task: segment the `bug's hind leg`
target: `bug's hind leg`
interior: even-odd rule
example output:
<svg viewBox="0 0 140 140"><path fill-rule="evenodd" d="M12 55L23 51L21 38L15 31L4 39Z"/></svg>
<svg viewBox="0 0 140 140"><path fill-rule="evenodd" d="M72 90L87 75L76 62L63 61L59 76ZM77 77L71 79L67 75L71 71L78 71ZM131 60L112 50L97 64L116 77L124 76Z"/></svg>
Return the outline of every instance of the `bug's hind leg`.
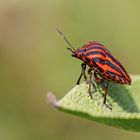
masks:
<svg viewBox="0 0 140 140"><path fill-rule="evenodd" d="M98 84L102 84L103 85L104 93L104 99L103 103L105 104L106 103L106 99L108 88L108 82L103 79L104 78L99 78L97 74L98 74L95 70L94 72L94 76L97 83Z"/></svg>
<svg viewBox="0 0 140 140"><path fill-rule="evenodd" d="M79 84L82 77L83 75L84 77L85 82L87 79L85 72L86 68L86 64L83 63L81 64L82 70L77 82L77 86Z"/></svg>
<svg viewBox="0 0 140 140"><path fill-rule="evenodd" d="M103 103L105 104L106 103L106 99L108 88L108 82L103 81L104 91L104 99Z"/></svg>

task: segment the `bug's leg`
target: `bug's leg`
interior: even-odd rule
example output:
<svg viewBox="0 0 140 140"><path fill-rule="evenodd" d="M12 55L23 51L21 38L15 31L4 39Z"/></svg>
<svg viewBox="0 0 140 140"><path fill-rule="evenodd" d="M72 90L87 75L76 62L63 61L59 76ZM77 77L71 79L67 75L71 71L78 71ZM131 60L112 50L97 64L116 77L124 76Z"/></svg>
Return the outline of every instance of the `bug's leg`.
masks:
<svg viewBox="0 0 140 140"><path fill-rule="evenodd" d="M102 80L102 78L99 78L98 75L97 71L95 69L94 74L95 80L97 84L98 89L101 90L99 88L99 84L101 84ZM94 86L95 86L95 85L94 84Z"/></svg>
<svg viewBox="0 0 140 140"><path fill-rule="evenodd" d="M94 92L96 92L96 86L92 80L91 82L94 89Z"/></svg>
<svg viewBox="0 0 140 140"><path fill-rule="evenodd" d="M86 82L87 78L85 71L86 69L85 67L84 74L84 79ZM86 68L86 65L85 66Z"/></svg>
<svg viewBox="0 0 140 140"><path fill-rule="evenodd" d="M98 84L100 84L102 80L102 79L97 76L97 71L95 69L94 74L94 76L97 83Z"/></svg>
<svg viewBox="0 0 140 140"><path fill-rule="evenodd" d="M105 104L106 103L106 99L108 88L108 83L104 81L103 80L104 92L105 92L104 95L104 99L103 103Z"/></svg>
<svg viewBox="0 0 140 140"><path fill-rule="evenodd" d="M92 70L94 69L89 69L88 72L89 76L90 74L89 81L86 82L89 83L89 85L92 86L90 85L91 83L92 85L94 89L94 93L96 90L96 86L93 81L92 78L93 80L93 75ZM90 87L90 88L91 88L91 87Z"/></svg>
<svg viewBox="0 0 140 140"><path fill-rule="evenodd" d="M104 81L104 79L102 79L97 76L97 72L95 70L94 75L94 76L96 80L97 84L102 84L104 89L104 99L103 103L105 104L106 103L106 99L108 88L108 82Z"/></svg>
<svg viewBox="0 0 140 140"><path fill-rule="evenodd" d="M91 92L92 79L92 69L89 69L88 72L89 76L90 74L89 81L89 87L88 92L92 100L93 98Z"/></svg>
<svg viewBox="0 0 140 140"><path fill-rule="evenodd" d="M84 75L84 79L87 80L87 78L85 72L86 68L86 64L82 63L81 65L82 69L81 73L78 79L77 84L79 84L82 77L82 75Z"/></svg>

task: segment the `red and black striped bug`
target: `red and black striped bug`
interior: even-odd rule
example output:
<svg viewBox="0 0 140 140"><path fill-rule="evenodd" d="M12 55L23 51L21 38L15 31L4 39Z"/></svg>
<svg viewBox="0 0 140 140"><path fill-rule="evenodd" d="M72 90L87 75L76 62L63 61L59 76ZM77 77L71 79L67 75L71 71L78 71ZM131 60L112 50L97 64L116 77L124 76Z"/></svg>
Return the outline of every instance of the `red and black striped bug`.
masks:
<svg viewBox="0 0 140 140"><path fill-rule="evenodd" d="M66 38L63 33L58 30L57 31L64 39L68 44L71 47L66 49L68 49L72 52L72 56L79 59L83 61L82 65L82 70L79 78L77 82L78 85L83 75L84 77L84 79L87 80L87 79L85 72L87 64L89 67L88 71L89 77L89 89L88 91L91 98L92 98L91 89L91 85L95 86L92 80L93 79L93 75L92 71L94 71L94 74L95 80L97 83L98 84L102 84L105 93L104 94L104 99L103 103L105 104L106 102L106 98L108 87L109 82L124 84L128 84L129 85L131 84L131 80L130 77L126 71L121 63L112 55L110 51L106 49L106 47L98 42L94 41L93 42L89 42L80 48L79 48L75 50L73 46L70 44Z"/></svg>

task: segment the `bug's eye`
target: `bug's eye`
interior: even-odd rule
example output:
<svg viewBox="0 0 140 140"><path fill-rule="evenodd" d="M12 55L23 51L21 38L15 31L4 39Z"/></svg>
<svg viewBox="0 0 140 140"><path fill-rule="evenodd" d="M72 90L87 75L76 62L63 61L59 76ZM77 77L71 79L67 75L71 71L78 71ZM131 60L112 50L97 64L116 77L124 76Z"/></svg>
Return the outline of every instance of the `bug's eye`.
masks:
<svg viewBox="0 0 140 140"><path fill-rule="evenodd" d="M82 56L84 56L84 53L79 54Z"/></svg>

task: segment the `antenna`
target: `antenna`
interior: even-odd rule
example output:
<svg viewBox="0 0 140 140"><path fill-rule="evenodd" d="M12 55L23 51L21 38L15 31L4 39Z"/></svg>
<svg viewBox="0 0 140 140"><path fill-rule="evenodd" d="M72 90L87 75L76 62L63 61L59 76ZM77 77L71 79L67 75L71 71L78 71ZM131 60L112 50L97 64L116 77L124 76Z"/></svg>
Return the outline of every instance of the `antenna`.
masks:
<svg viewBox="0 0 140 140"><path fill-rule="evenodd" d="M58 29L56 27L56 31L62 36L65 41L65 42L71 47L66 49L68 49L72 52L76 51L75 50L73 46L71 44L67 39L65 35Z"/></svg>

